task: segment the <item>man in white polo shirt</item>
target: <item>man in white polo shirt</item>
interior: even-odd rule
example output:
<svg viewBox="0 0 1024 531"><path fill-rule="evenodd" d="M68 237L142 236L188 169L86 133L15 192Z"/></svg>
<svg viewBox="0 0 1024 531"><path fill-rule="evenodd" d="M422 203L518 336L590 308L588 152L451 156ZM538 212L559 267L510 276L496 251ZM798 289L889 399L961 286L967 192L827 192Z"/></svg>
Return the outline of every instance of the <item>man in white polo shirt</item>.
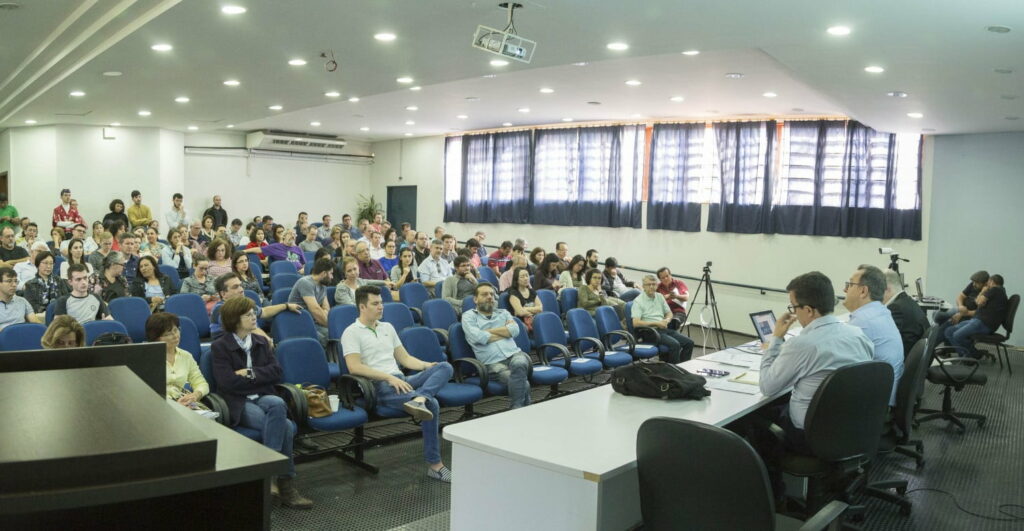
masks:
<svg viewBox="0 0 1024 531"><path fill-rule="evenodd" d="M420 421L424 440L424 455L429 466L427 476L444 482L451 482L451 472L441 461L438 424L439 408L435 395L452 377L453 369L447 362L435 363L425 362L410 355L402 345L393 326L380 320L383 314L383 303L378 286L362 286L356 290L355 300L359 313L359 318L343 332L341 342L347 368L351 374L373 380L378 407L401 408L415 420ZM420 372L407 377L403 374L399 366Z"/></svg>

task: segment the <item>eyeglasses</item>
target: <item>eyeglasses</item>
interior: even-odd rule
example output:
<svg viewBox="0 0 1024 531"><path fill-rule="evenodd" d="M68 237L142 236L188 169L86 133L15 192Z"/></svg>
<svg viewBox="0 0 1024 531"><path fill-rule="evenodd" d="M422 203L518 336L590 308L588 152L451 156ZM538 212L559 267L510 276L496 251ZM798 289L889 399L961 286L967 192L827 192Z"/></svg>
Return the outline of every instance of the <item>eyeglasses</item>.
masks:
<svg viewBox="0 0 1024 531"><path fill-rule="evenodd" d="M789 313L795 313L796 309L807 307L807 305L799 304L795 305L791 304L787 306L787 309Z"/></svg>
<svg viewBox="0 0 1024 531"><path fill-rule="evenodd" d="M844 291L846 291L850 289L850 287L855 285L857 286L861 286L865 285L863 283L846 281L845 284Z"/></svg>
<svg viewBox="0 0 1024 531"><path fill-rule="evenodd" d="M1 282L5 284L17 284L18 280L17 277L13 277L15 278L4 278Z"/></svg>
<svg viewBox="0 0 1024 531"><path fill-rule="evenodd" d="M250 318L255 318L257 317L255 311L253 310L251 310L244 314L243 313L243 317Z"/></svg>

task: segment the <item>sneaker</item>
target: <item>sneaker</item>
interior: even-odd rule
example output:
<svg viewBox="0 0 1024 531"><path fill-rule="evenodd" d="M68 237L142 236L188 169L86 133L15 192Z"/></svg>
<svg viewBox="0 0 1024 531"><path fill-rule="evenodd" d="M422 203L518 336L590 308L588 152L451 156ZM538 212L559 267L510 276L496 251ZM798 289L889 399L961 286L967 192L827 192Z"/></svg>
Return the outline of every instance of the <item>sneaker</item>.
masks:
<svg viewBox="0 0 1024 531"><path fill-rule="evenodd" d="M412 416L415 421L419 422L432 420L434 417L432 412L427 408L425 404L414 400L412 400L403 404L403 410L407 413Z"/></svg>
<svg viewBox="0 0 1024 531"><path fill-rule="evenodd" d="M429 478L438 480L447 483L451 483L452 473L447 467L443 466L439 470L434 470L428 467L427 475Z"/></svg>

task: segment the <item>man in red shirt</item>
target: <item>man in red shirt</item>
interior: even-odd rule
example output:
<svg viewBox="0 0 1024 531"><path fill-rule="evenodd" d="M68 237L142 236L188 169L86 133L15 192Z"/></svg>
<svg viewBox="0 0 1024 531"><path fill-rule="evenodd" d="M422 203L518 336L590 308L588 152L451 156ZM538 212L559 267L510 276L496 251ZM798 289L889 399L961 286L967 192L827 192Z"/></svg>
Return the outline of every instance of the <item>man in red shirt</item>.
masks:
<svg viewBox="0 0 1024 531"><path fill-rule="evenodd" d="M500 276L505 267L510 260L511 252L512 254L513 245L511 241L504 241L501 245L499 249L488 255L487 266L495 272L496 276Z"/></svg>
<svg viewBox="0 0 1024 531"><path fill-rule="evenodd" d="M667 303L673 315L674 320L677 319L680 325L686 322L686 314L685 303L688 299L689 295L687 286L682 280L674 279L669 268L663 267L657 270L657 274L659 281L656 291L664 296Z"/></svg>

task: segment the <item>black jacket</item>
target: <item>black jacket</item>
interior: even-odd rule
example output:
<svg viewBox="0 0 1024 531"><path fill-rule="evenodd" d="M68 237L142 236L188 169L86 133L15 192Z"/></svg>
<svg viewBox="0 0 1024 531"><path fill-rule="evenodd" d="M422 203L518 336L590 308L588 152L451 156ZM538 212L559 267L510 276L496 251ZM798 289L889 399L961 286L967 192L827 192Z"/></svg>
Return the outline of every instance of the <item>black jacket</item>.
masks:
<svg viewBox="0 0 1024 531"><path fill-rule="evenodd" d="M241 412L247 399L247 395L254 394L262 395L275 394L273 385L280 382L284 371L277 361L266 338L257 334L251 334L252 340L251 348L253 379L238 375L235 371L246 368L246 355L235 339L234 334L226 332L211 344L214 379L217 385L217 393L223 397L229 408L229 426L235 426L239 424Z"/></svg>
<svg viewBox="0 0 1024 531"><path fill-rule="evenodd" d="M905 292L901 292L889 303L888 307L902 338L904 349L905 357L917 341L924 337L929 325L926 315L917 303Z"/></svg>
<svg viewBox="0 0 1024 531"><path fill-rule="evenodd" d="M223 208L218 209L213 207L210 207L204 211L203 217L209 216L213 218L214 222L214 229L219 227L228 225L228 216L226 212Z"/></svg>
<svg viewBox="0 0 1024 531"><path fill-rule="evenodd" d="M26 282L24 289L24 298L30 303L35 313L40 313L45 311L50 302L64 296L70 294L70 288L64 280L58 277L55 278L55 292L53 297L47 297L47 286L38 275Z"/></svg>
<svg viewBox="0 0 1024 531"><path fill-rule="evenodd" d="M140 276L136 276L135 280L131 283L130 290L131 296L144 298L148 304L151 302L151 298L145 295L145 280ZM163 291L165 300L169 297L177 293L172 282L168 276L163 275L159 278L159 282Z"/></svg>

